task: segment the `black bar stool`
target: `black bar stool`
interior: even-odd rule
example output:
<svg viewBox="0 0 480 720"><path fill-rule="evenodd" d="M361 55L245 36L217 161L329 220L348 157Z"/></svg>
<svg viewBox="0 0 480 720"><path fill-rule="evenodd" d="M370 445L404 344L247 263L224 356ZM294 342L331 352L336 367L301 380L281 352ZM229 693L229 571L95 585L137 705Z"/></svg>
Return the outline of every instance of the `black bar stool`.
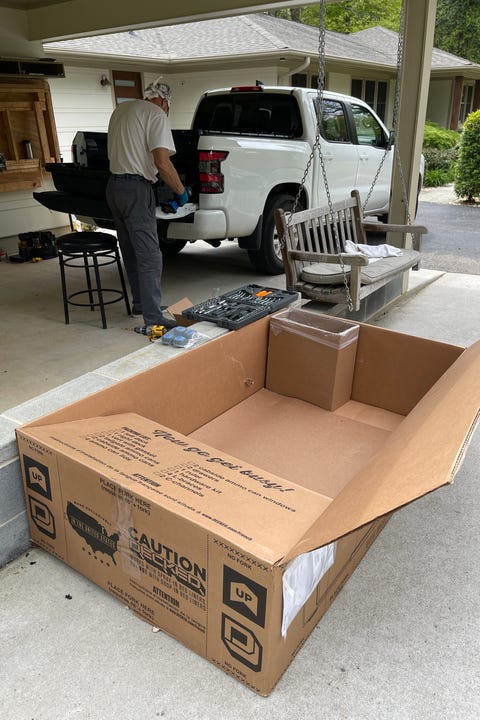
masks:
<svg viewBox="0 0 480 720"><path fill-rule="evenodd" d="M106 233L90 231L83 232L73 232L60 237L57 241L57 246L61 276L64 309L65 323L69 325L69 305L88 307L94 312L96 306L100 308L103 329L107 329L105 306L124 300L128 316L131 312L116 237ZM66 284L65 267L83 269L86 277L87 289L68 294ZM101 287L100 268L114 263L117 265L122 290ZM77 301L73 299L88 294L88 301ZM95 286L93 286L90 271L93 267ZM105 293L114 295L113 299L105 300Z"/></svg>

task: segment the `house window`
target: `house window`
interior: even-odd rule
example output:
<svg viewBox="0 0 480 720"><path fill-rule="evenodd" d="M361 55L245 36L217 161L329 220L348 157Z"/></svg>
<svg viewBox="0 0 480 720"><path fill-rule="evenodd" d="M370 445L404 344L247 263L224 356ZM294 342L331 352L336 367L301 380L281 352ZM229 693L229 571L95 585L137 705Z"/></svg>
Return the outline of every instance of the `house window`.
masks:
<svg viewBox="0 0 480 720"><path fill-rule="evenodd" d="M386 115L387 93L387 82L361 79L352 79L351 86L351 92L352 96L359 98L363 100L372 108L383 121Z"/></svg>
<svg viewBox="0 0 480 720"><path fill-rule="evenodd" d="M112 71L113 86L116 104L119 104L126 101L142 98L142 92L141 77L140 73L134 72Z"/></svg>
<svg viewBox="0 0 480 720"><path fill-rule="evenodd" d="M298 74L293 74L291 77L291 82L292 86L297 87L303 87L303 88L307 87L307 75L305 74L300 74L296 73Z"/></svg>
<svg viewBox="0 0 480 720"><path fill-rule="evenodd" d="M473 107L473 102L474 86L472 85L465 84L463 88L459 114L459 122L462 126L466 118L472 111Z"/></svg>

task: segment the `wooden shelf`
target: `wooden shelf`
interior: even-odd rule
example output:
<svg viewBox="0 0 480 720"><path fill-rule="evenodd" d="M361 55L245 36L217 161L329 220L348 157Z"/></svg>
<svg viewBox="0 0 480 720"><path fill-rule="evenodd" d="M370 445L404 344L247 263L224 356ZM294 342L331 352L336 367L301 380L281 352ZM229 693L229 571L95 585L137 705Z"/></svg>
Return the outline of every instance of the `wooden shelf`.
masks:
<svg viewBox="0 0 480 720"><path fill-rule="evenodd" d="M19 161L6 160L6 164L7 170L3 172L13 171L14 172L26 172L34 170L38 170L40 167L40 163L39 159L32 158L34 159L17 160Z"/></svg>
<svg viewBox="0 0 480 720"><path fill-rule="evenodd" d="M46 59L37 59L33 58L29 59L0 58L0 76L4 75L9 76L19 76L23 77L27 76L48 77L65 77L64 65L55 61Z"/></svg>
<svg viewBox="0 0 480 720"><path fill-rule="evenodd" d="M6 161L6 170L0 173L0 192L40 188L45 170L45 164L59 160L59 151L49 87L46 80L10 81L0 82L0 150ZM33 154L33 158L26 156Z"/></svg>
<svg viewBox="0 0 480 720"><path fill-rule="evenodd" d="M29 159L27 160L14 161L6 160L7 170L0 173L0 192L27 189L33 189L41 186L42 172L39 159Z"/></svg>

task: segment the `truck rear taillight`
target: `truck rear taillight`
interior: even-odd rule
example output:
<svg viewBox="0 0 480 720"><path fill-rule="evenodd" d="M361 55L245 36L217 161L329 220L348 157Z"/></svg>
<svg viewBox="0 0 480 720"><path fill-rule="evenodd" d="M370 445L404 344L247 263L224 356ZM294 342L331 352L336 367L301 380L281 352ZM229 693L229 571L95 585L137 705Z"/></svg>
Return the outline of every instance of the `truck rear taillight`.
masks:
<svg viewBox="0 0 480 720"><path fill-rule="evenodd" d="M224 151L210 151L199 151L199 169L200 193L214 194L221 193L224 191L224 177L221 171L221 163L228 157L228 152Z"/></svg>
<svg viewBox="0 0 480 720"><path fill-rule="evenodd" d="M237 86L231 87L231 92L263 92L263 86L264 85L260 84L259 85L251 86Z"/></svg>

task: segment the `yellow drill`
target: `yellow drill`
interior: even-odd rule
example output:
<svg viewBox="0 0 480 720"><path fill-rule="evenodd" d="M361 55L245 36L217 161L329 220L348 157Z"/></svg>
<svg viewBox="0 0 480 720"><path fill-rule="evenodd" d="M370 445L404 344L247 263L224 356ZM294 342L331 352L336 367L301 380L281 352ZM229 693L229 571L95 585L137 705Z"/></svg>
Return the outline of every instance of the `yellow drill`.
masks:
<svg viewBox="0 0 480 720"><path fill-rule="evenodd" d="M152 342L160 338L167 332L167 328L165 326L161 325L154 325L149 336L149 340Z"/></svg>

